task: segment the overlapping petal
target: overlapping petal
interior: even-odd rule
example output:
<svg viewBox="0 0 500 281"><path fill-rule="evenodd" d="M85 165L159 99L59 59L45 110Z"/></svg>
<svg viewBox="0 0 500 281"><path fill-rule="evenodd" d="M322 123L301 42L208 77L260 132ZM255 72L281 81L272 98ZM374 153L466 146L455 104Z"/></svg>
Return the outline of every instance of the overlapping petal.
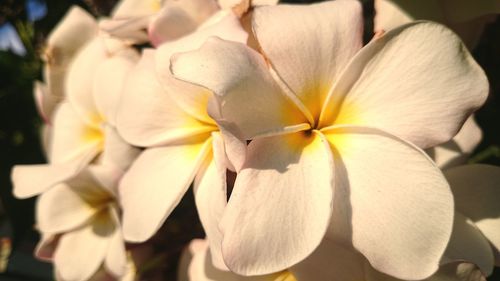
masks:
<svg viewBox="0 0 500 281"><path fill-rule="evenodd" d="M301 133L257 139L250 142L247 160L237 179L221 223L224 238L222 248L225 263L233 272L243 275L267 274L285 269L306 258L320 243L329 225L332 208L333 192L331 186L334 179L332 157L327 143L318 132Z"/></svg>
<svg viewBox="0 0 500 281"><path fill-rule="evenodd" d="M280 5L275 6L257 7L253 14L252 28L265 56L269 59L270 64L276 71L278 75L289 88L305 105L313 116L318 117L323 103L334 81L338 80L341 72L353 56L362 46L362 24L361 6L358 1L342 0L338 1L329 1L319 4L304 6Z"/></svg>
<svg viewBox="0 0 500 281"><path fill-rule="evenodd" d="M200 121L181 109L163 89L159 83L155 71L154 60L154 51L149 49L144 51L139 62L131 72L125 84L121 102L117 114L117 128L125 140L135 145L142 146L155 146L209 132L214 130L215 126Z"/></svg>
<svg viewBox="0 0 500 281"><path fill-rule="evenodd" d="M146 149L132 165L121 181L120 188L121 203L123 210L123 220L124 238L129 241L140 242L147 240L159 229L170 213L180 201L193 180L200 166L206 157L212 145L210 137L200 137L188 142L160 147Z"/></svg>
<svg viewBox="0 0 500 281"><path fill-rule="evenodd" d="M429 22L417 22L400 27L371 42L360 51L347 67L332 91L324 107L320 121L320 127L334 124L347 124L377 127L424 148L436 145L448 141L458 132L466 118L484 102L488 93L488 83L483 71L477 64L455 34L443 26ZM428 70L432 65L432 71Z"/></svg>
<svg viewBox="0 0 500 281"><path fill-rule="evenodd" d="M332 237L347 244L351 244L366 257L375 269L402 279L416 280L428 277L436 271L451 235L454 214L453 199L449 186L441 172L424 152L396 137L375 129L352 127L338 127L322 130L332 147L336 169L335 194L331 232Z"/></svg>

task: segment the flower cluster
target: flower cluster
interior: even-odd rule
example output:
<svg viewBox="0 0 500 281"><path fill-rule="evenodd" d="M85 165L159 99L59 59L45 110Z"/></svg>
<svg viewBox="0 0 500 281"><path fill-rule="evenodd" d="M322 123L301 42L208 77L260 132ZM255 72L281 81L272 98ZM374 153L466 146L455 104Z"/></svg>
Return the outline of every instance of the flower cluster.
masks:
<svg viewBox="0 0 500 281"><path fill-rule="evenodd" d="M44 53L44 81L35 83L36 104L45 122L43 137L48 164L15 166L12 172L15 195L21 199L37 195L37 229L43 235L35 254L54 263L58 280L71 281L98 280L137 280L141 263L132 244L146 242L154 236L192 185L197 210L207 238L193 241L184 253L179 266L179 281L228 280L309 281L358 280L466 280L484 280L500 262L500 167L463 164L482 136L471 114L485 102L489 89L485 74L472 57L460 37L445 26L434 22L390 19L391 26L382 25L384 12L393 13L396 4L378 0L375 37L363 47L362 5L356 0L339 0L307 5L286 5L270 1L158 0L121 0L110 17L97 20L82 9L74 6L50 35ZM235 174L234 183L228 179Z"/></svg>

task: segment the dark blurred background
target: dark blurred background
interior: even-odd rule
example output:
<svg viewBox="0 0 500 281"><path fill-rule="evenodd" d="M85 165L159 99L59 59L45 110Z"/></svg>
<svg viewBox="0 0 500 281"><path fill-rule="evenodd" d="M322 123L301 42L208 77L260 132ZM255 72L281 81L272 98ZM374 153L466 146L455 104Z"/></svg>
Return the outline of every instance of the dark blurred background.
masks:
<svg viewBox="0 0 500 281"><path fill-rule="evenodd" d="M45 162L39 136L42 122L37 113L33 97L33 81L41 79L41 67L40 54L43 49L45 39L50 31L62 17L71 5L78 5L97 16L107 15L117 0L75 0L71 1L49 0L0 0L0 280L53 280L51 265L34 260L32 253L39 236L34 229L34 199L18 200L13 197L11 192L10 171L14 164L33 164ZM484 138L472 157L472 161L496 165L500 165L500 108L499 100L500 92L500 19L487 27L479 44L473 52L475 58L487 73L491 86L490 96L485 106L477 112L477 121L483 130ZM196 215L192 195L189 193L165 224L161 230L150 243L155 253L142 272L142 280L148 280L149 272L161 272L164 280L175 280L176 269L179 255L183 247L194 237L203 237L203 231ZM374 9L372 1L363 1L365 21L365 42L373 36L372 30ZM500 280L500 270L497 269L488 280ZM304 3L316 1L287 1L286 2Z"/></svg>

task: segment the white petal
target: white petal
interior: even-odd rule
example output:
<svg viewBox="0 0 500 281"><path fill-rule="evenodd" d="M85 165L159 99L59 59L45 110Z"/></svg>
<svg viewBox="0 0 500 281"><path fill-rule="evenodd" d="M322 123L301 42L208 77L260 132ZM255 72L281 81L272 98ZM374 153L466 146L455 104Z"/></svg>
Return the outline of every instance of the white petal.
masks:
<svg viewBox="0 0 500 281"><path fill-rule="evenodd" d="M99 23L99 28L115 38L118 38L124 41L129 45L146 43L149 39L147 32L147 28L151 20L151 16L145 16L141 17L137 17L118 19L102 19Z"/></svg>
<svg viewBox="0 0 500 281"><path fill-rule="evenodd" d="M445 169L464 164L482 139L482 130L475 121L473 115L467 119L467 120L456 136L451 140L445 143L427 150L427 152L441 169Z"/></svg>
<svg viewBox="0 0 500 281"><path fill-rule="evenodd" d="M248 147L248 157L245 165L238 175L228 204L221 223L223 234L223 254L226 265L235 273L243 275L251 275L266 274L286 269L306 258L320 243L328 227L332 209L333 162L328 144L320 133L315 132L311 134L299 133L253 140Z"/></svg>
<svg viewBox="0 0 500 281"><path fill-rule="evenodd" d="M278 75L289 88L306 106L312 115L318 118L324 101L334 82L338 79L341 72L353 56L362 47L362 21L361 6L358 1L340 1L336 0L307 6L291 5L281 5L256 8L253 14L252 28L265 56L269 59L272 66L276 71Z"/></svg>
<svg viewBox="0 0 500 281"><path fill-rule="evenodd" d="M122 0L116 4L110 16L115 19L135 17L140 17L144 16L151 15L159 11L161 7L161 0Z"/></svg>
<svg viewBox="0 0 500 281"><path fill-rule="evenodd" d="M175 102L182 108L193 116L202 121L213 124L213 120L207 115L206 109L208 100L211 95L209 91L200 87L174 79L171 74L170 63L173 53L192 51L198 49L209 37L216 36L225 39L238 42L246 42L247 38L247 34L234 14L226 12L222 12L213 16L217 17L215 22L202 28L191 34L178 40L164 44L159 48L156 54L156 69L162 85Z"/></svg>
<svg viewBox="0 0 500 281"><path fill-rule="evenodd" d="M176 40L194 31L205 21L215 13L218 9L217 3L213 0L186 0L182 1L166 1L165 4L152 21L148 30L151 42L154 46L158 46L164 42Z"/></svg>
<svg viewBox="0 0 500 281"><path fill-rule="evenodd" d="M50 145L49 163L58 164L68 162L83 157L91 151L95 151L95 155L102 150L103 136L102 128L90 126L79 116L74 108L68 103L63 103L58 108L55 115Z"/></svg>
<svg viewBox="0 0 500 281"><path fill-rule="evenodd" d="M127 241L140 242L147 240L158 230L174 208L178 204L193 180L202 162L211 148L211 139L194 139L192 143L187 143L147 149L137 158L123 178L120 184L120 192L123 211L123 221L124 237Z"/></svg>
<svg viewBox="0 0 500 281"><path fill-rule="evenodd" d="M125 171L130 166L140 153L141 151L140 149L131 145L124 140L118 133L115 128L114 128L109 125L105 127L105 140L104 149L102 155L102 164L109 165L113 165Z"/></svg>
<svg viewBox="0 0 500 281"><path fill-rule="evenodd" d="M431 22L416 22L393 30L371 42L361 50L351 62L334 88L323 110L320 125L343 124L377 127L416 144L420 147L425 148L448 141L458 132L466 118L484 102L488 93L488 83L483 71L477 64L455 34L442 26Z"/></svg>
<svg viewBox="0 0 500 281"><path fill-rule="evenodd" d="M325 238L323 241L313 253L303 261L294 266L290 269L296 277L298 281L306 281L310 280L319 281L330 281L334 280L345 281L365 281L364 267L367 260L353 249L346 248L339 244Z"/></svg>
<svg viewBox="0 0 500 281"><path fill-rule="evenodd" d="M64 86L67 69L70 63L79 50L94 37L97 35L98 29L96 21L94 17L78 6L72 6L64 17L53 30L50 34L47 40L47 46L44 52L44 58L46 62L44 70L44 76L49 88L50 93L56 97L63 98L65 95L64 90Z"/></svg>
<svg viewBox="0 0 500 281"><path fill-rule="evenodd" d="M256 52L242 44L223 40L216 38L210 38L200 50L173 57L172 62L172 71L175 77L203 86L214 92L216 102L209 102L209 114L216 119L217 123L241 140L247 140L261 136L273 135L309 129L310 127L306 118L293 103L285 96L268 71L264 59Z"/></svg>
<svg viewBox="0 0 500 281"><path fill-rule="evenodd" d="M103 213L90 224L84 227L65 234L61 236L55 255L54 262L57 273L61 276L63 280L72 281L81 281L88 280L98 269L104 260L110 243L111 236L116 226L110 221L107 213Z"/></svg>
<svg viewBox="0 0 500 281"><path fill-rule="evenodd" d="M219 228L219 223L221 219L227 203L226 168L224 165L225 159L224 144L221 135L217 133L212 133L212 141L213 143L212 154L207 157L196 176L194 183L194 194L197 210L202 224L210 244L210 252L212 257L212 261L215 267L227 270L222 257L221 247L222 245L222 234Z"/></svg>
<svg viewBox="0 0 500 281"><path fill-rule="evenodd" d="M87 201L78 193L66 184L59 184L41 195L38 200L36 208L36 216L38 228L43 232L48 233L59 233L69 231L84 224L85 223L100 211L98 207Z"/></svg>
<svg viewBox="0 0 500 281"><path fill-rule="evenodd" d="M69 101L81 117L86 122L90 125L94 124L98 124L104 120L104 117L98 109L92 93L94 80L96 76L97 67L108 58L107 49L103 39L100 37L96 37L82 49L74 59L69 68L65 85L66 94Z"/></svg>
<svg viewBox="0 0 500 281"><path fill-rule="evenodd" d="M119 52L112 57L99 64L99 66L94 69L95 77L93 81L92 94L95 101L98 112L100 112L106 122L112 125L116 125L116 113L121 97L125 82L130 76L128 75L132 68L139 59L138 53L134 49L130 48Z"/></svg>
<svg viewBox="0 0 500 281"><path fill-rule="evenodd" d="M479 229L491 243L494 249L496 256L500 249L500 209L498 203L498 198L500 198L500 168L495 166L483 165L469 165L455 168L446 171L445 173L452 189L457 210L472 220Z"/></svg>
<svg viewBox="0 0 500 281"><path fill-rule="evenodd" d="M444 262L457 261L464 261L472 263L478 266L485 275L489 275L492 273L494 264L494 256L491 247L489 243L480 231L471 220L467 218L457 211L455 214L454 225L450 241L444 255L443 260Z"/></svg>
<svg viewBox="0 0 500 281"><path fill-rule="evenodd" d="M51 94L48 88L44 83L35 80L34 84L33 91L38 111L45 123L50 124L52 123L52 116L55 109L57 105L61 100L57 97Z"/></svg>
<svg viewBox="0 0 500 281"><path fill-rule="evenodd" d="M127 253L125 247L125 242L123 238L121 230L118 215L115 209L111 207L111 211L117 226L111 238L104 265L105 265L106 270L116 277L119 278L125 275L127 271Z"/></svg>
<svg viewBox="0 0 500 281"><path fill-rule="evenodd" d="M33 165L18 165L14 166L11 172L11 177L14 187L13 191L15 196L19 198L26 198L34 196L44 192L55 185L68 179L76 175L86 167L90 161L94 158L97 153L97 149L91 147L86 153L81 155L82 156L66 163Z"/></svg>
<svg viewBox="0 0 500 281"><path fill-rule="evenodd" d="M175 102L162 88L157 79L154 66L154 51L148 49L144 51L140 61L131 72L124 87L124 91L120 105L117 114L117 129L126 141L139 146L155 146L181 139L184 139L195 135L212 131L215 126L200 121L193 117L177 106Z"/></svg>
<svg viewBox="0 0 500 281"><path fill-rule="evenodd" d="M331 229L333 237L353 246L364 255L377 270L402 279L415 280L429 277L438 267L440 259L450 238L453 221L453 198L447 182L441 172L424 152L396 137L375 129L354 127L338 127L323 131L332 146L336 170L335 197L333 205L333 214Z"/></svg>

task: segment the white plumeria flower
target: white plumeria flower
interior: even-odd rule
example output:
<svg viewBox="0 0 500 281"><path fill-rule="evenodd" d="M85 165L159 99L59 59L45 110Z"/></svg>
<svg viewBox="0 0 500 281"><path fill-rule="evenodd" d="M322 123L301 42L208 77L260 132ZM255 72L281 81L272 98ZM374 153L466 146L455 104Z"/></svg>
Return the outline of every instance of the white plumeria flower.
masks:
<svg viewBox="0 0 500 281"><path fill-rule="evenodd" d="M88 280L102 267L110 274L117 278L126 276L127 270L127 257L119 219L118 203L116 199L116 189L122 174L121 170L108 166L91 166L78 175L64 183L59 184L39 197L36 212L37 227L44 237L37 248L37 257L54 261L56 274L60 280L69 281L81 281Z"/></svg>
<svg viewBox="0 0 500 281"><path fill-rule="evenodd" d="M112 163L123 169L127 168L138 153L137 149L132 147L124 142L114 129L116 109L123 85L129 71L139 57L136 51L110 39L99 36L88 43L74 59L66 77L66 101L60 104L54 116L53 125L49 128L48 147L47 153L49 164L31 165L16 165L12 172L12 179L14 186L14 194L21 199L41 193L57 183L72 177L77 174L91 162L96 161L107 164Z"/></svg>
<svg viewBox="0 0 500 281"><path fill-rule="evenodd" d="M226 170L224 146L215 121L210 118L205 110L211 93L204 89L172 78L169 70L170 58L173 53L193 50L200 47L205 40L211 36L215 36L246 43L247 34L240 25L236 16L231 13L226 13L225 17L187 36L172 42L163 44L158 50L144 50L141 60L132 71L126 84L117 118L117 129L126 141L134 145L147 148L132 165L122 181L120 187L123 211L124 236L127 241L142 242L154 235L181 199L194 179L194 190L196 203L202 223L213 245L212 254L217 265L224 268L220 252L220 234L218 223L226 202Z"/></svg>
<svg viewBox="0 0 500 281"><path fill-rule="evenodd" d="M177 281L296 281L295 277L288 271L266 275L249 277L238 275L234 273L216 268L213 264L209 254L209 245L207 240L197 239L193 239L184 251L179 262L178 275Z"/></svg>
<svg viewBox="0 0 500 281"><path fill-rule="evenodd" d="M455 31L459 35L469 48L474 48L479 40L485 26L488 22L493 20L500 11L500 2L496 0L483 0L477 1L459 0L375 0L375 8L376 12L374 20L374 26L375 32L386 31L409 22L422 19L435 21L446 25Z"/></svg>
<svg viewBox="0 0 500 281"><path fill-rule="evenodd" d="M487 78L456 36L442 25L425 22L413 23L391 31L361 49L362 16L360 4L355 1L334 1L306 6L289 6L259 7L254 10L252 27L265 58L245 45L213 38L199 50L174 57L171 68L176 77L210 89L216 96L208 110L220 126L240 139L240 143L226 141L226 153L239 171L232 194L221 222L223 237L222 250L226 265L234 272L244 275L264 274L289 268L306 258L320 243L324 236L353 246L365 256L376 269L402 279L423 279L435 272L451 234L453 219L453 199L447 183L439 169L420 148L428 148L447 141L456 134L467 117L485 101L488 91ZM251 140L246 157L232 153L243 150L246 140Z"/></svg>
<svg viewBox="0 0 500 281"><path fill-rule="evenodd" d="M50 124L52 118L52 114L58 103L62 101L65 95L64 85L69 66L71 62L81 48L98 35L98 28L96 20L84 10L77 6L72 6L63 18L49 35L47 41L43 56L45 62L43 71L45 84L41 82L35 82L34 92L37 105L40 114L45 121Z"/></svg>
<svg viewBox="0 0 500 281"><path fill-rule="evenodd" d="M469 157L482 140L482 131L476 122L473 115L466 121L456 136L448 142L426 150L427 152L439 168L445 169L460 165L465 164Z"/></svg>

